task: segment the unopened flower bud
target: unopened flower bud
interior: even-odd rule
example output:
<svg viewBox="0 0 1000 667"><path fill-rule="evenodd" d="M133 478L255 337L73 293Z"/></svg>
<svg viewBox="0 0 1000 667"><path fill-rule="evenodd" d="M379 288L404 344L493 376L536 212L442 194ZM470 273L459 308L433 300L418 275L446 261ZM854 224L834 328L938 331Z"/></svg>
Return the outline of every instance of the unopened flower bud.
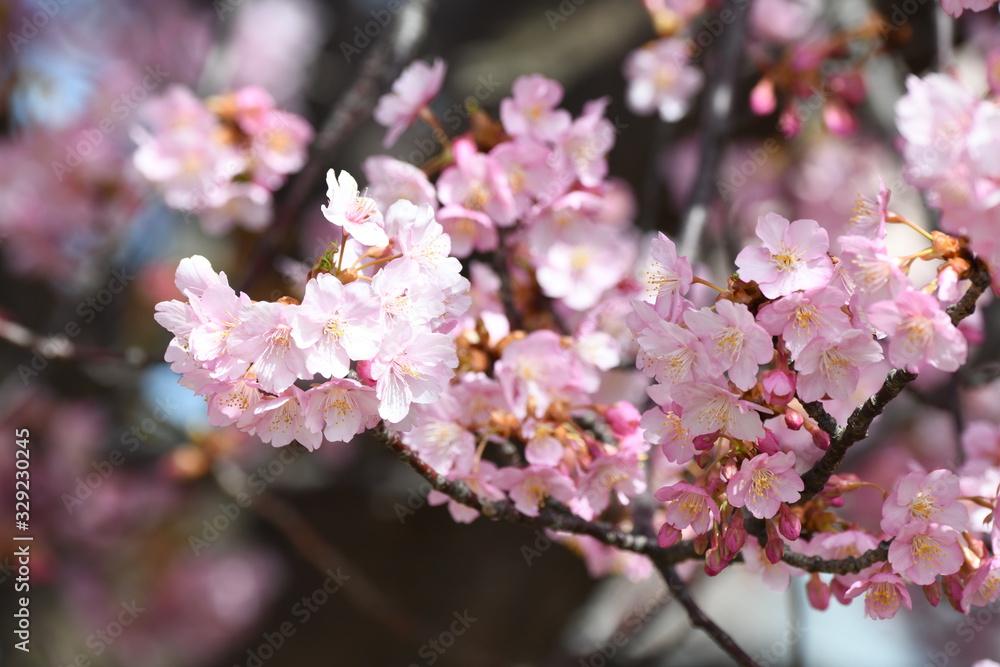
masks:
<svg viewBox="0 0 1000 667"><path fill-rule="evenodd" d="M756 448L758 452L773 455L781 452L780 444L774 432L769 429L765 428L765 435L757 440Z"/></svg>
<svg viewBox="0 0 1000 667"><path fill-rule="evenodd" d="M675 528L669 524L665 523L661 528L658 534L658 543L660 547L666 548L675 545L680 539L681 535L681 531Z"/></svg>
<svg viewBox="0 0 1000 667"><path fill-rule="evenodd" d="M763 392L764 399L771 405L787 405L795 395L796 387L795 375L791 371L783 370L770 370L764 372L761 376L761 385Z"/></svg>
<svg viewBox="0 0 1000 667"><path fill-rule="evenodd" d="M818 573L813 573L806 587L808 600L811 606L815 609L822 611L826 610L829 605L831 594L829 586L823 582Z"/></svg>
<svg viewBox="0 0 1000 667"><path fill-rule="evenodd" d="M801 414L794 410L786 409L784 413L785 424L790 430L797 431L804 425L804 418Z"/></svg>
<svg viewBox="0 0 1000 667"><path fill-rule="evenodd" d="M935 607L939 604L942 598L942 592L941 587L938 581L936 581L931 584L922 587L926 598L931 605Z"/></svg>
<svg viewBox="0 0 1000 667"><path fill-rule="evenodd" d="M778 529L781 535L790 541L798 539L801 529L801 520L786 504L782 503L779 507L779 514Z"/></svg>
<svg viewBox="0 0 1000 667"><path fill-rule="evenodd" d="M771 564L775 564L780 561L784 552L784 542L771 521L766 521L767 542L765 548L765 554L768 560Z"/></svg>

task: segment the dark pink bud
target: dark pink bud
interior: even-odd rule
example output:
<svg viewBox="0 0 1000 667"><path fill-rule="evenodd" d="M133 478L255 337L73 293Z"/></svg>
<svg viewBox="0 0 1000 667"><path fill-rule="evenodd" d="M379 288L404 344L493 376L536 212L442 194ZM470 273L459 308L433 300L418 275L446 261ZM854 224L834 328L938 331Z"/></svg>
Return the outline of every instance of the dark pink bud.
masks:
<svg viewBox="0 0 1000 667"><path fill-rule="evenodd" d="M766 521L767 542L765 549L765 554L768 560L771 564L775 564L779 562L784 552L784 543L781 537L778 533L772 522Z"/></svg>
<svg viewBox="0 0 1000 667"><path fill-rule="evenodd" d="M852 111L839 100L831 100L823 107L823 119L826 126L832 133L838 136L849 136L854 134L858 128L858 120Z"/></svg>
<svg viewBox="0 0 1000 667"><path fill-rule="evenodd" d="M765 428L765 435L757 440L756 448L758 452L773 455L781 452L781 448L776 436L770 429Z"/></svg>
<svg viewBox="0 0 1000 667"><path fill-rule="evenodd" d="M801 414L794 410L786 409L784 413L785 423L790 430L797 431L804 425L804 418Z"/></svg>
<svg viewBox="0 0 1000 667"><path fill-rule="evenodd" d="M704 569L708 576L715 576L722 572L727 567L728 561L723 557L719 548L710 548L706 553L705 565Z"/></svg>
<svg viewBox="0 0 1000 667"><path fill-rule="evenodd" d="M619 401L609 407L605 414L605 417L614 435L620 439L632 434L639 428L639 423L641 419L641 415L634 405L626 401Z"/></svg>
<svg viewBox="0 0 1000 667"><path fill-rule="evenodd" d="M742 511L738 509L733 515L731 522L725 529L725 544L730 553L738 553L742 548L745 543L747 536L747 532L744 525Z"/></svg>
<svg viewBox="0 0 1000 667"><path fill-rule="evenodd" d="M941 582L945 597L956 611L962 612L961 601L964 590L963 586L960 580L952 574L941 578Z"/></svg>
<svg viewBox="0 0 1000 667"><path fill-rule="evenodd" d="M829 586L823 582L818 573L813 573L807 585L807 594L810 605L817 610L823 611L827 609L829 605L831 594Z"/></svg>
<svg viewBox="0 0 1000 667"><path fill-rule="evenodd" d="M714 458L711 450L707 450L701 452L694 457L694 460L697 465L702 468L705 468L711 464Z"/></svg>
<svg viewBox="0 0 1000 667"><path fill-rule="evenodd" d="M374 387L377 384L371 375L371 361L365 360L356 362L356 370L358 374L360 382L366 385Z"/></svg>
<svg viewBox="0 0 1000 667"><path fill-rule="evenodd" d="M770 370L764 372L761 376L761 384L765 400L772 405L787 405L795 395L796 387L795 375L791 371L783 370Z"/></svg>
<svg viewBox="0 0 1000 667"><path fill-rule="evenodd" d="M801 522L798 516L791 511L786 504L782 503L779 507L779 513L778 530L782 536L791 541L798 539L801 529Z"/></svg>
<svg viewBox="0 0 1000 667"><path fill-rule="evenodd" d="M762 116L769 115L775 111L777 104L774 81L768 77L764 77L755 85L750 94L750 108L754 114Z"/></svg>
<svg viewBox="0 0 1000 667"><path fill-rule="evenodd" d="M718 432L696 436L693 440L694 447L698 450L703 451L711 449L718 438Z"/></svg>
<svg viewBox="0 0 1000 667"><path fill-rule="evenodd" d="M939 604L942 598L942 591L939 582L936 581L933 583L922 587L926 598L931 605L935 607Z"/></svg>
<svg viewBox="0 0 1000 667"><path fill-rule="evenodd" d="M812 422L805 422L805 427L812 436L813 443L818 448L825 451L830 447L830 436L817 425Z"/></svg>
<svg viewBox="0 0 1000 667"><path fill-rule="evenodd" d="M852 106L857 106L864 102L867 92L865 83L863 78L859 71L855 70L847 70L832 77L829 83L830 88L848 104Z"/></svg>
<svg viewBox="0 0 1000 667"><path fill-rule="evenodd" d="M803 120L803 113L797 104L792 102L783 110L779 118L779 126L783 134L788 138L794 138L799 134L802 128Z"/></svg>
<svg viewBox="0 0 1000 667"><path fill-rule="evenodd" d="M678 542L681 536L681 531L668 524L665 523L661 528L658 535L658 543L660 547L666 548L672 546Z"/></svg>
<svg viewBox="0 0 1000 667"><path fill-rule="evenodd" d="M849 587L844 584L839 577L834 577L829 584L831 591L838 601L842 604L846 605L850 603L850 600L846 597Z"/></svg>

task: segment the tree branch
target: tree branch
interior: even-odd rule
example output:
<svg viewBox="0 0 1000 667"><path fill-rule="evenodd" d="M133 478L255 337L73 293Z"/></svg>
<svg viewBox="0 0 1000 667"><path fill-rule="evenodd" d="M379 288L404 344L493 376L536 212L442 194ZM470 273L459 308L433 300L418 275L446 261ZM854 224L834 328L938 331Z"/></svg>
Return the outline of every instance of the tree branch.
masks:
<svg viewBox="0 0 1000 667"><path fill-rule="evenodd" d="M696 603L690 593L687 586L677 573L672 564L656 562L658 569L674 596L685 608L692 626L702 629L714 642L740 665L747 667L758 667L758 663L753 660L728 634L706 615Z"/></svg>
<svg viewBox="0 0 1000 667"><path fill-rule="evenodd" d="M706 95L701 125L700 160L689 203L681 225L682 236L678 254L689 258L693 264L696 260L712 197L713 188L722 154L733 104L734 92L739 71L744 61L743 49L750 8L749 0L728 0L720 13L729 12L736 18L728 28L729 33L722 42L721 58L713 75L707 78L711 83Z"/></svg>
<svg viewBox="0 0 1000 667"><path fill-rule="evenodd" d="M842 559L826 559L816 556L807 556L787 549L781 558L787 564L809 572L840 574L855 574L877 563L886 561L888 557L888 550L893 540L884 540L878 546L857 557L846 557Z"/></svg>
<svg viewBox="0 0 1000 667"><path fill-rule="evenodd" d="M918 376L903 369L895 369L889 372L881 388L851 414L845 426L837 427L831 438L831 445L820 460L815 463L802 477L805 487L797 504L805 503L822 491L829 479L837 470L850 447L867 436L869 428L874 419L882 413L887 405L911 382ZM984 261L977 257L972 257L971 262L970 286L960 300L946 310L955 326L974 312L976 302L991 284L989 270Z"/></svg>

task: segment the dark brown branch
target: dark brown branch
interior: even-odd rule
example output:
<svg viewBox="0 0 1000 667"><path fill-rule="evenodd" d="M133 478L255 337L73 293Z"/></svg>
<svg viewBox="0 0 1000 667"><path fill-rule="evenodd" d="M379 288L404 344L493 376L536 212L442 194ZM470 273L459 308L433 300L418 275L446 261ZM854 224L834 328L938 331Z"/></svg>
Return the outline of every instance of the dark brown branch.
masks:
<svg viewBox="0 0 1000 667"><path fill-rule="evenodd" d="M740 665L747 667L758 667L758 663L753 660L728 634L706 615L694 600L689 591L687 586L677 573L673 565L665 563L657 563L657 567L675 598L683 605L693 626L701 629L709 635L714 642Z"/></svg>
<svg viewBox="0 0 1000 667"><path fill-rule="evenodd" d="M715 71L707 78L710 84L703 101L704 105L700 128L699 165L689 202L681 225L680 255L689 257L692 263L696 260L711 201L719 164L721 159L733 104L738 73L745 61L744 42L751 2L742 0L728 0L720 13L729 12L736 19L729 25L724 39L720 40L722 47L719 61Z"/></svg>
<svg viewBox="0 0 1000 667"><path fill-rule="evenodd" d="M23 349L31 351L50 359L58 359L70 361L99 362L119 362L138 369L148 363L149 359L145 351L140 348L134 347L124 350L79 345L72 342L68 336L60 334L44 336L0 315L0 339Z"/></svg>
<svg viewBox="0 0 1000 667"><path fill-rule="evenodd" d="M855 574L868 567L887 560L891 540L884 540L878 546L857 557L848 557L841 559L826 559L816 556L807 556L786 549L782 559L787 564L809 572L840 574Z"/></svg>
<svg viewBox="0 0 1000 667"><path fill-rule="evenodd" d="M247 270L240 282L240 291L246 292L257 278L272 262L288 230L299 216L315 185L330 167L334 153L344 141L351 137L359 126L371 117L384 78L394 76L411 57L426 33L428 12L432 0L411 0L380 41L371 47L371 51L361 63L358 76L332 110L316 138L307 165L293 178L286 196L275 217L275 221L261 240L255 255L247 264Z"/></svg>
<svg viewBox="0 0 1000 667"><path fill-rule="evenodd" d="M837 470L850 447L867 436L869 428L874 419L882 413L887 405L911 382L918 376L903 369L893 369L887 376L882 387L851 414L846 425L837 428L831 438L831 445L820 460L815 463L802 477L805 486L798 504L806 502L822 491L829 479ZM974 312L976 302L990 285L990 277L987 265L980 258L972 258L971 285L961 299L946 310L954 326Z"/></svg>

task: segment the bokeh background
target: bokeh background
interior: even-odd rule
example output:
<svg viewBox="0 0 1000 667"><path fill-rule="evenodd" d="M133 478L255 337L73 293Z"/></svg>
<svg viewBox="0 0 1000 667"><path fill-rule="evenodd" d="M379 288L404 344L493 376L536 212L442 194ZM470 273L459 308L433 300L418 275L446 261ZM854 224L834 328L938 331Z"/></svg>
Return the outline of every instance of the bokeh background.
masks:
<svg viewBox="0 0 1000 667"><path fill-rule="evenodd" d="M240 231L216 239L164 203L130 166L142 101L132 94L150 72L158 73L150 97L177 81L204 97L254 83L321 130L371 54L411 39L382 62L376 82L383 92L408 59L442 57L450 64L445 88L433 107L445 118L471 100L493 114L518 75L540 71L566 87L564 106L576 113L590 99L610 95L608 115L619 129L609 171L632 188L639 227L675 234L694 178L701 100L684 121L668 125L627 109L622 64L629 53L656 36L641 2L630 0L441 0L425 3L405 31L384 1L218 0L214 2L133 0L5 0L0 6L0 153L0 431L0 665L170 667L322 665L723 665L727 661L667 598L659 579L591 578L577 555L526 528L486 521L457 526L444 509L427 506L423 481L368 438L310 453L296 445L277 451L237 431L209 427L203 402L179 386L161 357L170 336L151 319L156 302L177 297L172 278L178 259L198 252L239 282L254 270L252 294L264 300L287 292L296 279L296 261L310 257L325 190L320 180L291 225L275 234ZM907 75L933 65L941 38L937 3L912 0L889 48L856 65L869 93L855 110L861 128L838 137L814 117L794 140L783 136L777 114L752 114L746 99L759 77L751 58L742 66L720 179L765 141L773 138L781 149L711 213L709 271L730 259L763 209L842 225L851 215L857 193L874 194L879 176L900 180L891 109ZM711 581L693 568L696 598L763 664L931 665L949 640L962 649L947 665L996 654L999 623L987 618L967 643L963 617L915 599L916 613L877 623L864 620L860 603L820 613L809 610L800 584L778 594L736 567ZM998 418L1000 403L988 351L973 364L979 375L941 386L939 377L921 378L921 391L902 398L849 464L887 482L915 455L929 465L952 455L958 443L948 398L961 394L974 416ZM751 38L761 56L779 54L785 46L768 31L817 40L895 8L893 2L759 2L751 15ZM13 472L16 429L29 429L31 453L31 654L14 651ZM359 174L362 159L381 152L384 129L363 117L327 153L328 167ZM997 39L994 13L964 17L953 34L958 68L985 68L983 54ZM61 180L53 169L85 133L109 121L92 153ZM419 163L431 138L426 128L414 128L389 153ZM931 225L917 191L901 189L893 206ZM878 519L878 497L859 494L852 516L874 530ZM267 248L269 262L255 270L261 248ZM710 69L716 55L709 45L702 62Z"/></svg>

